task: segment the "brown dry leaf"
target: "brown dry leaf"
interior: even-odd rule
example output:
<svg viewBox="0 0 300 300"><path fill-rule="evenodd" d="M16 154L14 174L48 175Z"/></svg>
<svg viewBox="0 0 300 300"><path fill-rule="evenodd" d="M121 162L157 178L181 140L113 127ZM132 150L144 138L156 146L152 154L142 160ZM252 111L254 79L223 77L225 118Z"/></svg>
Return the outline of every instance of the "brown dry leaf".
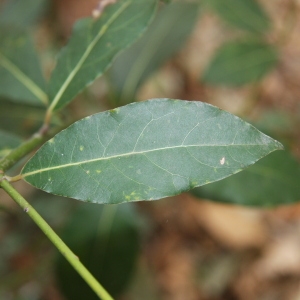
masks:
<svg viewBox="0 0 300 300"><path fill-rule="evenodd" d="M281 236L281 238L276 240L272 243L266 248L262 257L254 266L255 272L260 278L270 279L275 278L281 276L300 276L300 243L299 232L295 233L288 232L285 236Z"/></svg>
<svg viewBox="0 0 300 300"><path fill-rule="evenodd" d="M246 249L250 247L259 248L267 241L267 229L265 225L263 216L264 216L263 212L259 210L236 206L226 205L210 202L195 201L195 207L198 206L198 211L202 211L196 217L199 223L216 239L223 245L232 249ZM193 208L194 212L195 208Z"/></svg>

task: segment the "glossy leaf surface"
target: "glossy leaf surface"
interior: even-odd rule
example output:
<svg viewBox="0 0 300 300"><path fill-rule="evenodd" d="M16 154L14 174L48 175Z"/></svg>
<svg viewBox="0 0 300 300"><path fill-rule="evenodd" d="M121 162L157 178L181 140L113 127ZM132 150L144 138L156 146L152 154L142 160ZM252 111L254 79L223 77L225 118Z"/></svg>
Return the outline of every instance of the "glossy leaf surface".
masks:
<svg viewBox="0 0 300 300"><path fill-rule="evenodd" d="M299 183L300 173L300 163L286 151L281 151L273 153L259 161L255 165L251 166L244 171L218 182L192 190L192 193L200 197L217 201L244 205L264 207L294 203L300 201L300 187Z"/></svg>
<svg viewBox="0 0 300 300"><path fill-rule="evenodd" d="M216 0L208 0L207 3L227 22L231 25L237 28L249 31L253 33L261 33L267 30L270 26L270 22L268 17L260 5L256 0L228 0L224 1Z"/></svg>
<svg viewBox="0 0 300 300"><path fill-rule="evenodd" d="M24 32L6 27L0 29L0 76L1 80L0 85L0 96L9 98L8 99L24 103L35 104L47 104L47 96L45 92L45 83L33 44L28 34Z"/></svg>
<svg viewBox="0 0 300 300"><path fill-rule="evenodd" d="M81 205L70 217L62 234L62 238L103 286L115 297L122 292L127 285L132 275L137 257L139 248L139 233L140 217L135 211L133 206L129 203L124 205L116 206ZM56 271L58 283L62 291L67 299L78 300L95 300L99 299L86 283L61 255L60 255L56 264Z"/></svg>
<svg viewBox="0 0 300 300"><path fill-rule="evenodd" d="M50 109L55 110L62 107L72 100L81 91L90 84L108 68L118 53L139 37L151 21L155 11L157 0L121 0L113 4L106 7L104 11L98 19L89 18L83 19L75 24L74 31L68 44L60 53L57 64L50 81L50 94L51 104Z"/></svg>
<svg viewBox="0 0 300 300"><path fill-rule="evenodd" d="M199 3L181 2L174 2L165 6L158 14L141 39L140 39L132 46L120 55L113 64L109 72L109 76L115 91L116 96L118 102L125 104L133 101L137 90L143 82L169 58L173 55L180 49L191 32L196 22L199 10Z"/></svg>
<svg viewBox="0 0 300 300"><path fill-rule="evenodd" d="M153 200L173 195L221 179L238 172L274 150L282 149L282 145L239 118L208 104L188 101L164 99L156 99L132 104L85 118L75 123L46 143L23 168L22 173L24 179L36 187L52 193L91 202L102 203L117 203L141 200Z"/></svg>
<svg viewBox="0 0 300 300"><path fill-rule="evenodd" d="M275 49L268 45L259 41L250 41L244 41L230 42L224 45L218 50L205 71L202 78L203 81L210 84L216 84L232 86L238 86L249 83L255 82L259 80L277 64L277 55Z"/></svg>

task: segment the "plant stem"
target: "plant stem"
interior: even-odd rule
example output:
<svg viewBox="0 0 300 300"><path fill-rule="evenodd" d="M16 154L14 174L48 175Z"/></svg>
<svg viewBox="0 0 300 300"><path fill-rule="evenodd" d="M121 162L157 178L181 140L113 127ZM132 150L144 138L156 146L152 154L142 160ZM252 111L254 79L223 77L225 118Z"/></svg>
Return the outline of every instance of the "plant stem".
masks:
<svg viewBox="0 0 300 300"><path fill-rule="evenodd" d="M6 171L7 170L12 167L15 163L29 153L35 148L39 145L47 138L37 134L33 136L28 140L23 143L18 147L13 150L5 157L0 161L0 170Z"/></svg>
<svg viewBox="0 0 300 300"><path fill-rule="evenodd" d="M44 134L39 132L35 134L29 139L25 141L19 146L11 151L7 156L0 160L0 170L4 172L14 166L16 162L17 162L28 154L37 147L41 145L60 131L66 127L64 126L65 127L60 127L53 130L49 132Z"/></svg>
<svg viewBox="0 0 300 300"><path fill-rule="evenodd" d="M86 282L102 300L114 300L108 293L79 260L79 259L68 247L59 237L48 224L30 204L18 193L10 183L5 180L0 181L0 185L23 210L24 212L28 214L37 225L45 234L49 239L74 268L82 277Z"/></svg>

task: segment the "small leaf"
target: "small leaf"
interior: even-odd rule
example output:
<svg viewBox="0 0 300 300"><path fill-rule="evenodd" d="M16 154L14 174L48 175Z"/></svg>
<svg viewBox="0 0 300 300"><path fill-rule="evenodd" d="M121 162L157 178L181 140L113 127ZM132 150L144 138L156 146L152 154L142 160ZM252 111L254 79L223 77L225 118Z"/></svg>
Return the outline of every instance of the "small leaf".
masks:
<svg viewBox="0 0 300 300"><path fill-rule="evenodd" d="M300 173L300 163L286 151L281 151L273 153L247 169L245 171L215 183L195 189L191 192L196 196L217 201L252 206L267 207L294 203L300 201L300 187L299 183Z"/></svg>
<svg viewBox="0 0 300 300"><path fill-rule="evenodd" d="M35 51L31 40L28 34L19 30L4 27L0 27L0 76L1 80L0 85L0 96L19 102L31 104L47 104L47 96L44 91L45 87L45 83L38 60L37 55Z"/></svg>
<svg viewBox="0 0 300 300"><path fill-rule="evenodd" d="M257 1L253 0L228 0L224 1L216 0L208 0L207 3L211 7L226 21L231 25L237 28L249 31L253 33L260 33L264 32L270 28L270 22L268 17L262 8Z"/></svg>
<svg viewBox="0 0 300 300"><path fill-rule="evenodd" d="M50 95L51 103L50 110L56 110L62 107L72 100L77 94L90 84L108 68L118 53L133 42L146 28L152 18L156 8L157 0L119 0L114 4L107 7L98 19L87 18L83 19L76 23L72 36L68 44L61 52L57 64L50 81Z"/></svg>
<svg viewBox="0 0 300 300"><path fill-rule="evenodd" d="M135 44L120 55L113 64L109 72L109 77L115 90L116 95L118 102L123 103L131 102L134 98L136 91L149 75L161 66L164 62L178 51L191 32L197 19L199 8L199 3L179 2L173 2L162 9L154 20L151 25L142 38L138 40Z"/></svg>
<svg viewBox="0 0 300 300"><path fill-rule="evenodd" d="M265 43L258 41L246 41L230 42L222 46L217 52L205 71L202 78L203 81L210 84L216 84L232 86L238 86L258 81L272 69L277 64L277 55L275 49Z"/></svg>
<svg viewBox="0 0 300 300"><path fill-rule="evenodd" d="M21 172L25 180L36 187L48 192L90 202L101 203L117 203L141 200L153 200L177 194L195 187L224 178L241 170L271 152L283 148L280 143L265 135L249 124L234 116L206 103L164 99L157 99L133 104L85 118L75 123L46 143L28 162Z"/></svg>
<svg viewBox="0 0 300 300"><path fill-rule="evenodd" d="M132 275L137 257L139 246L139 216L130 204L119 206L105 206L85 205L79 207L71 216L62 234L62 238L75 253L79 257L81 261L111 294L115 296L121 293L126 287ZM86 300L99 299L90 288L69 264L63 256L59 256L56 266L56 272L59 285L64 294L68 299L77 300Z"/></svg>

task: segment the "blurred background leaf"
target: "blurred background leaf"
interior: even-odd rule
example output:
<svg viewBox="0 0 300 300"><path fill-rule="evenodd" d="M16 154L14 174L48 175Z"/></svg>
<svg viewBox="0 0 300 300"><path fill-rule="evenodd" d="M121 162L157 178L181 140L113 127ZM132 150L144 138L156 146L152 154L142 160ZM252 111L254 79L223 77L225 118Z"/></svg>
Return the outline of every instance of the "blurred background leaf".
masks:
<svg viewBox="0 0 300 300"><path fill-rule="evenodd" d="M209 0L204 2L210 7L224 20L229 24L235 27L235 28L248 31L252 33L259 34L264 32L270 28L270 21L267 15L264 11L259 3L255 0L228 0L224 1L216 0Z"/></svg>
<svg viewBox="0 0 300 300"><path fill-rule="evenodd" d="M79 205L77 210L70 216L67 224L62 234L62 238L82 262L113 296L120 294L125 288L129 282L133 273L139 249L139 233L140 217L135 211L133 206L129 204L114 206L108 206L89 204ZM56 270L58 283L64 295L71 300L83 300L98 299L94 293L68 263L63 256L59 256L57 261Z"/></svg>
<svg viewBox="0 0 300 300"><path fill-rule="evenodd" d="M38 59L37 54L34 48L31 38L28 33L21 30L6 26L4 27L0 27L0 76L1 80L0 91L0 96L16 102L25 103L36 105L46 105L48 101L45 91L45 82Z"/></svg>
<svg viewBox="0 0 300 300"><path fill-rule="evenodd" d="M7 132L0 129L0 158L3 157L8 154L10 150L16 147L20 144L22 140L17 136L10 132Z"/></svg>
<svg viewBox="0 0 300 300"><path fill-rule="evenodd" d="M43 107L28 105L30 104L21 104L12 102L6 99L0 99L0 128L3 130L8 131L22 137L28 137L39 129L43 123L44 119L45 110ZM54 116L52 123L56 125L61 125L61 121L60 121L58 116Z"/></svg>
<svg viewBox="0 0 300 300"><path fill-rule="evenodd" d="M172 57L184 44L184 43L191 33L198 18L200 6L198 3L188 2L172 2L162 8L142 38L138 40L135 44L122 53L113 64L108 74L108 77L112 86L113 100L117 105L129 103L135 100L135 95L138 89L144 81L166 61Z"/></svg>
<svg viewBox="0 0 300 300"><path fill-rule="evenodd" d="M7 0L1 4L0 9L0 26L5 25L13 25L14 27L18 27L23 28L32 25L46 12L49 7L49 0L25 0L27 1L19 0Z"/></svg>
<svg viewBox="0 0 300 300"><path fill-rule="evenodd" d="M265 43L258 40L250 40L228 42L221 46L215 54L204 73L202 76L203 81L208 84L219 85L238 86L259 81L266 74L273 68L274 68L277 62L277 54L274 48Z"/></svg>
<svg viewBox="0 0 300 300"><path fill-rule="evenodd" d="M287 151L277 151L264 158L260 161L241 172L225 179L193 190L192 193L202 198L228 203L251 206L264 207L270 207L279 205L291 204L300 201L300 187L299 183L300 173L300 163Z"/></svg>

